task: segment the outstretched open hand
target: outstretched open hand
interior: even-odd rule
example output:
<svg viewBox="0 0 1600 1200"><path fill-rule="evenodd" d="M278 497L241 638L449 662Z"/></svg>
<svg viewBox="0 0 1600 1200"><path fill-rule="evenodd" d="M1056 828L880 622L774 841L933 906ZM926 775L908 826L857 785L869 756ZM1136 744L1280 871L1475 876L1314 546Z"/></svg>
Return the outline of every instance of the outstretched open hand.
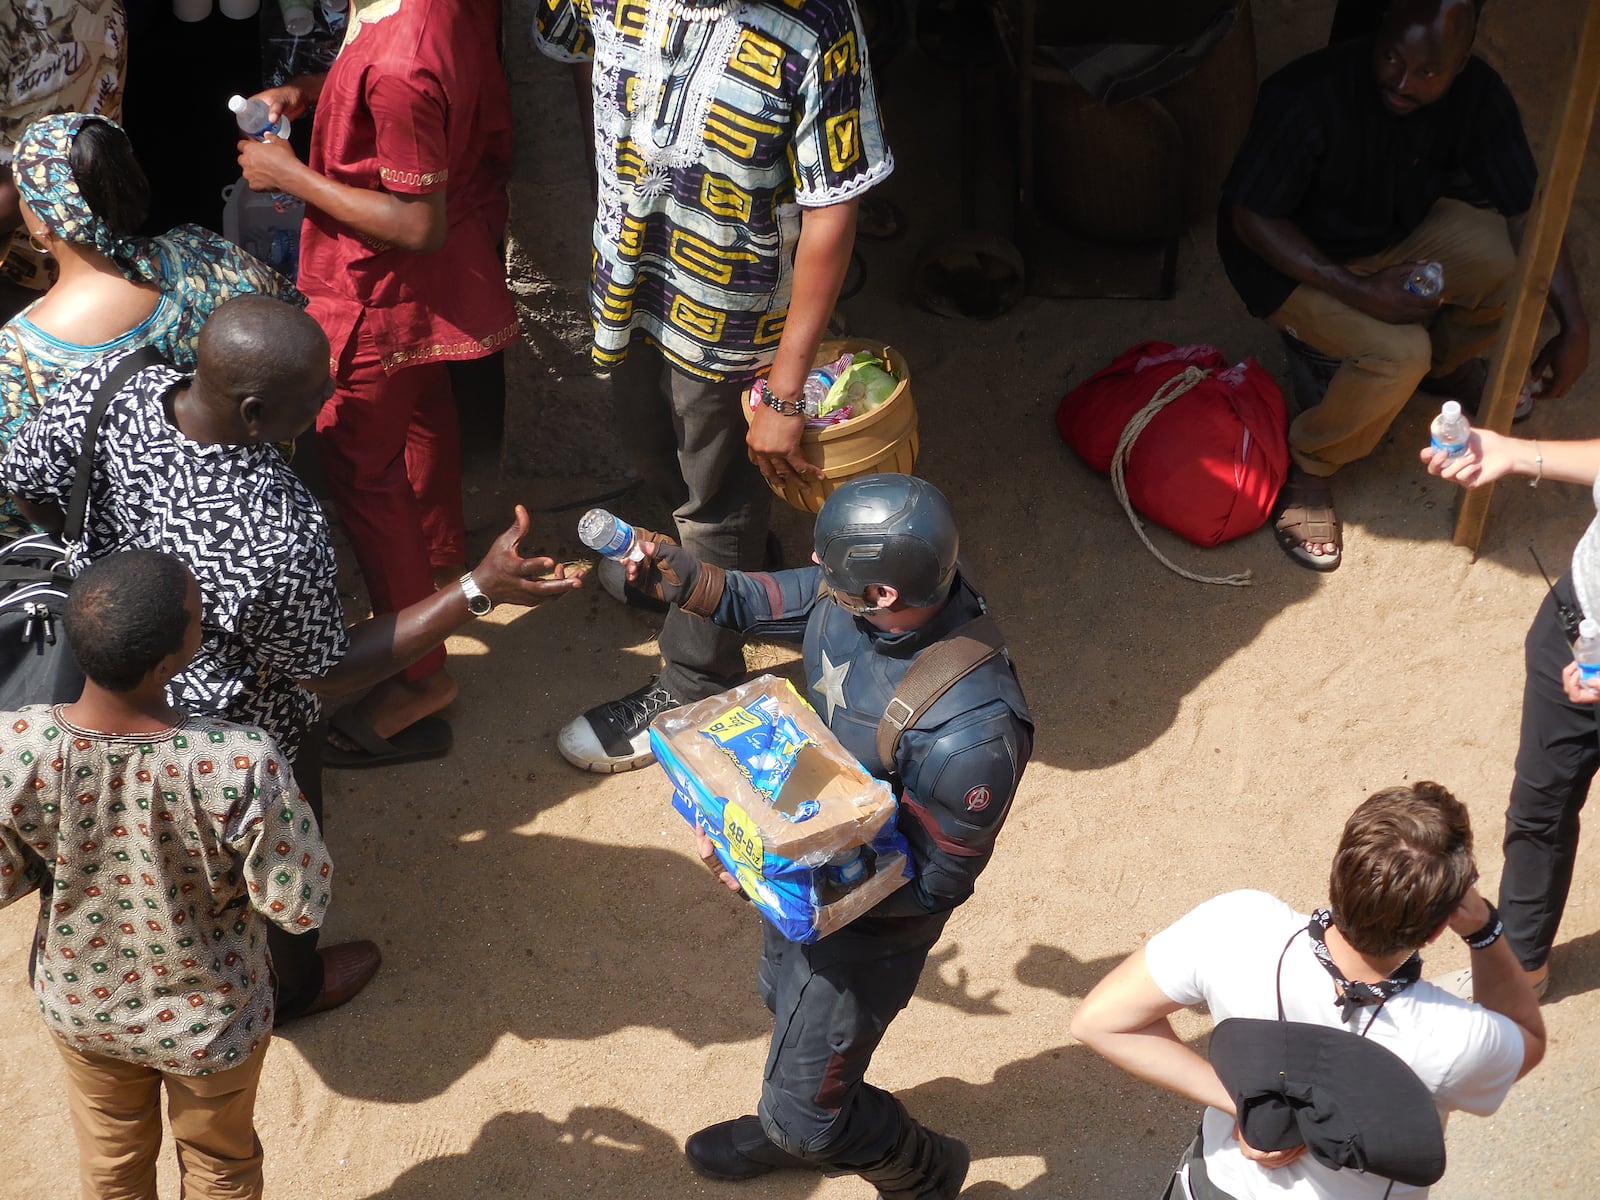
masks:
<svg viewBox="0 0 1600 1200"><path fill-rule="evenodd" d="M570 572L547 556L524 556L519 549L520 542L528 533L531 523L527 509L520 504L515 507L514 521L510 528L498 538L490 550L473 570L472 575L479 588L496 604L512 604L531 608L580 587L587 572L579 570Z"/></svg>

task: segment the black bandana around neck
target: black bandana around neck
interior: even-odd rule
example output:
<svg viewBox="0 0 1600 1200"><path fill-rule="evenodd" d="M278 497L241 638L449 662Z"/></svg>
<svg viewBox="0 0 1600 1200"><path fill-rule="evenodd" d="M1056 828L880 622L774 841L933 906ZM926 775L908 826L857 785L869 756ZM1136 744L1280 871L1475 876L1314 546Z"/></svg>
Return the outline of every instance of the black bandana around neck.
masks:
<svg viewBox="0 0 1600 1200"><path fill-rule="evenodd" d="M1388 978L1373 984L1347 981L1334 961L1326 945L1326 932L1332 921L1331 909L1323 908L1312 913L1307 929L1315 956L1336 982L1338 989L1337 1003L1342 1021L1349 1021L1358 1009L1374 1005L1373 1019L1387 1001L1419 980L1421 975L1422 961L1419 953L1414 953Z"/></svg>

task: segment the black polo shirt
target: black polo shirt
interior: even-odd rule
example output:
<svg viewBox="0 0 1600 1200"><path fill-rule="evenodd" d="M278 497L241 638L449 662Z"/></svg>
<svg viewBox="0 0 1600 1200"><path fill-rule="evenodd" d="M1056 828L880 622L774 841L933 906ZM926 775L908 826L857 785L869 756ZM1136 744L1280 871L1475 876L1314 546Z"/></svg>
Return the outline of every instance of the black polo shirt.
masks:
<svg viewBox="0 0 1600 1200"><path fill-rule="evenodd" d="M1298 284L1243 245L1233 230L1231 208L1237 204L1263 216L1290 219L1326 254L1339 262L1375 253L1397 243L1417 227L1449 185L1465 177L1479 198L1508 217L1522 216L1531 206L1538 174L1513 96L1495 70L1474 55L1441 100L1405 115L1392 114L1383 104L1373 68L1373 39L1363 38L1322 49L1291 63L1262 84L1249 130L1224 185L1218 225L1218 246L1228 276L1253 315L1267 317L1281 305Z"/></svg>

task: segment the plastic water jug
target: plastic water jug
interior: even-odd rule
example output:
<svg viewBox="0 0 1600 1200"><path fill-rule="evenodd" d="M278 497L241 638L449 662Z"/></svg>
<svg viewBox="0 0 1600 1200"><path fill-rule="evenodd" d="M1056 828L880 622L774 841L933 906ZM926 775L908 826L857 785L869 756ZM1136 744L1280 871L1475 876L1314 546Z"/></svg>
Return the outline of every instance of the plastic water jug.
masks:
<svg viewBox="0 0 1600 1200"><path fill-rule="evenodd" d="M297 273L301 227L305 213L305 202L286 194L254 192L242 179L224 189L223 232L227 239L292 281Z"/></svg>

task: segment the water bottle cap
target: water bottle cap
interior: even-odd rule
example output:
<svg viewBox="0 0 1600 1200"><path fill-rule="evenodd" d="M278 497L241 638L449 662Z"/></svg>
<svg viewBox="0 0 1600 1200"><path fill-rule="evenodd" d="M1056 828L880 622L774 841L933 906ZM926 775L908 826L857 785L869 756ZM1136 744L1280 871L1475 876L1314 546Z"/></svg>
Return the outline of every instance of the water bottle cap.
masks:
<svg viewBox="0 0 1600 1200"><path fill-rule="evenodd" d="M228 108L235 113L241 112L247 105L248 101L241 95L233 95L228 102Z"/></svg>
<svg viewBox="0 0 1600 1200"><path fill-rule="evenodd" d="M1579 629L1580 637L1587 639L1600 637L1600 623L1592 618L1585 618L1580 622Z"/></svg>
<svg viewBox="0 0 1600 1200"><path fill-rule="evenodd" d="M1441 415L1447 418L1451 418L1460 417L1462 410L1461 405L1458 401L1452 400L1446 400L1443 404L1441 410Z"/></svg>

